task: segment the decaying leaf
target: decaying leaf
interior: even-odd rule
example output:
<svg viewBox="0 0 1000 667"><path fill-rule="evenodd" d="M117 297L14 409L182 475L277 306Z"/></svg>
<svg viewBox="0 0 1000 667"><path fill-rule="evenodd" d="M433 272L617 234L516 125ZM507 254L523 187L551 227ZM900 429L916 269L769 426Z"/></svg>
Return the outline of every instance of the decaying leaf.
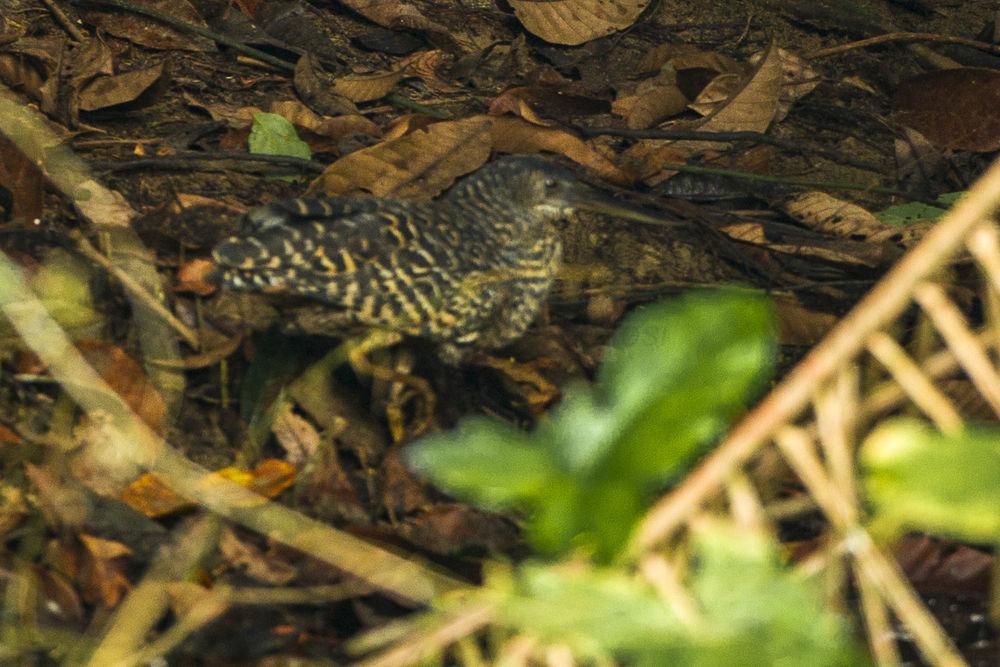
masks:
<svg viewBox="0 0 1000 667"><path fill-rule="evenodd" d="M649 4L650 0L618 0L611 2L604 0L553 0L545 2L534 0L508 0L519 20L527 30L545 40L556 44L577 45L629 27Z"/></svg>
<svg viewBox="0 0 1000 667"><path fill-rule="evenodd" d="M166 405L161 395L147 377L141 365L118 346L99 340L80 340L77 345L79 350L87 361L101 377L148 426L157 431L161 430L166 412Z"/></svg>
<svg viewBox="0 0 1000 667"><path fill-rule="evenodd" d="M79 578L82 592L85 600L92 603L100 602L109 608L114 607L120 601L131 585L125 573L126 559L132 553L130 549L121 543L81 533L80 541L83 546L81 570Z"/></svg>
<svg viewBox="0 0 1000 667"><path fill-rule="evenodd" d="M459 88L442 80L437 74L438 70L449 57L442 50L420 52L402 60L391 69L387 71L365 74L350 75L337 78L334 83L334 91L354 102L366 102L380 99L389 93L403 79L413 77L422 79L429 87L441 91L455 92Z"/></svg>
<svg viewBox="0 0 1000 667"><path fill-rule="evenodd" d="M92 111L129 103L135 103L141 99L147 104L153 101L153 92L163 80L165 71L162 63L151 67L135 70L116 75L98 77L91 81L79 94L79 108L84 111Z"/></svg>
<svg viewBox="0 0 1000 667"><path fill-rule="evenodd" d="M258 494L267 498L277 497L294 483L295 469L286 462L274 459L265 459L252 470L233 467L222 468L207 476L206 492L211 494L211 485L213 480L234 482L246 487ZM133 482L122 494L122 500L133 508L149 517L154 518L172 514L192 508L195 504L178 495L160 481L156 474L146 473Z"/></svg>
<svg viewBox="0 0 1000 667"><path fill-rule="evenodd" d="M455 179L481 166L489 156L491 144L490 122L482 116L464 120L435 123L428 128L357 151L341 158L332 164L309 186L309 194L343 195L360 191L367 191L377 196L429 200L452 184Z"/></svg>
<svg viewBox="0 0 1000 667"><path fill-rule="evenodd" d="M448 28L429 19L417 9L408 3L400 0L341 0L342 3L374 22L387 28L405 28L435 32L448 33Z"/></svg>

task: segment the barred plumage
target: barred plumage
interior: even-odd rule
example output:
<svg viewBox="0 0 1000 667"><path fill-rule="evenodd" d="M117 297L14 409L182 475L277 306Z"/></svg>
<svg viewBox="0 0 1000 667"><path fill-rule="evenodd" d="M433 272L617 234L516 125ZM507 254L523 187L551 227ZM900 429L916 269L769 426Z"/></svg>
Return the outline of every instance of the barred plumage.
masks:
<svg viewBox="0 0 1000 667"><path fill-rule="evenodd" d="M553 222L578 207L630 211L575 179L569 171L534 157L509 157L494 161L454 186L436 202L415 202L373 198L309 198L281 201L249 211L240 235L223 241L214 249L218 282L229 288L303 297L327 304L335 327L356 325L427 338L439 344L444 358L457 361L468 348L496 349L518 338L536 318L561 261L561 244Z"/></svg>

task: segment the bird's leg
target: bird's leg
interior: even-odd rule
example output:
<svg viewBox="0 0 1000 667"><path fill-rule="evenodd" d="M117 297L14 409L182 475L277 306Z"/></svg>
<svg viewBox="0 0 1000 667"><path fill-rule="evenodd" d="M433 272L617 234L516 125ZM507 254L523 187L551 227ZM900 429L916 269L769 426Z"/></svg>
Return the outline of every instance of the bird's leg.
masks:
<svg viewBox="0 0 1000 667"><path fill-rule="evenodd" d="M402 334L381 330L374 330L350 345L348 351L348 360L356 373L368 375L373 378L394 383L399 383L411 387L422 399L420 413L415 428L417 434L424 432L432 425L436 403L436 397L430 385L425 379L370 362L369 356L372 352L390 347L403 340ZM393 437L397 439L403 437L401 417L397 414L388 416Z"/></svg>
<svg viewBox="0 0 1000 667"><path fill-rule="evenodd" d="M546 365L537 361L533 363L522 363L511 357L499 357L479 352L469 360L475 365L496 370L501 374L502 379L510 383L516 394L520 396L525 402L526 406L533 415L540 415L559 397L560 391L558 387L539 372L538 367Z"/></svg>

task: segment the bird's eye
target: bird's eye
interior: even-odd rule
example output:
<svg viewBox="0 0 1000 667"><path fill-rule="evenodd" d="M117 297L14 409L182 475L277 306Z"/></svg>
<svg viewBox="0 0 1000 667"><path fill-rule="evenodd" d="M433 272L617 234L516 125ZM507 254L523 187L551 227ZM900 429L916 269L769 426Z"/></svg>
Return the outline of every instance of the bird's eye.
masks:
<svg viewBox="0 0 1000 667"><path fill-rule="evenodd" d="M553 178L545 179L544 185L545 189L550 191L556 189L558 185L557 181Z"/></svg>

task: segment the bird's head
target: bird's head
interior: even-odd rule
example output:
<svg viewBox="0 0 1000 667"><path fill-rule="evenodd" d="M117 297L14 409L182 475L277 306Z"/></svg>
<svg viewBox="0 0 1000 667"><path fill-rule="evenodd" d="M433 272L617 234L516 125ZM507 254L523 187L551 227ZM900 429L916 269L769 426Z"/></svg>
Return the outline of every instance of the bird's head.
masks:
<svg viewBox="0 0 1000 667"><path fill-rule="evenodd" d="M654 224L672 224L652 212L618 200L580 180L568 169L535 156L509 156L493 161L457 185L449 194L449 198L463 198L521 210L534 219L553 220L567 216L578 210L587 210Z"/></svg>

